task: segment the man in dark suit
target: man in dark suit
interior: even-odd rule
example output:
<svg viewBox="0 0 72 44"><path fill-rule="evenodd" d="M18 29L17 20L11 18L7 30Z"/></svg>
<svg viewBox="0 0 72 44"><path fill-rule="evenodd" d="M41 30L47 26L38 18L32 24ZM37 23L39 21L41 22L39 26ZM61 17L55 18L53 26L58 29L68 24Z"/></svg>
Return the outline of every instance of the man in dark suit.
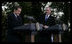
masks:
<svg viewBox="0 0 72 44"><path fill-rule="evenodd" d="M38 17L37 19L39 23L43 24L43 28L45 29L49 27L50 26L52 26L56 24L55 22L55 18L52 16L51 15L51 8L49 7L46 8L46 13ZM48 31L48 34L45 30L45 32L42 32L38 35L41 36L39 39L40 42L45 42L43 41L47 42L51 42L51 38L49 37L51 37L49 33Z"/></svg>
<svg viewBox="0 0 72 44"><path fill-rule="evenodd" d="M39 23L43 24L44 26L44 28L48 26L52 26L55 25L55 19L51 14L51 8L49 7L46 8L46 13L40 16L39 17L38 19Z"/></svg>
<svg viewBox="0 0 72 44"><path fill-rule="evenodd" d="M13 13L9 14L8 17L8 31L7 38L8 42L19 42L19 38L16 34L13 29L15 27L23 25L22 24L22 20L20 16L21 10L22 8L20 6L16 6L13 11Z"/></svg>

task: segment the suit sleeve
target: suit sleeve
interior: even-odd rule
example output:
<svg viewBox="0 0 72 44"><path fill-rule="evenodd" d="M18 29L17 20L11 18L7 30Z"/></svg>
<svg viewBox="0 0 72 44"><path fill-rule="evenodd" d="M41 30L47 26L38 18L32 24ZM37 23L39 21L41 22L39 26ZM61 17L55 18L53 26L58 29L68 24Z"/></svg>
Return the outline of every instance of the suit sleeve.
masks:
<svg viewBox="0 0 72 44"><path fill-rule="evenodd" d="M42 25L43 23L43 19L41 14L40 16L36 18L37 22L41 23Z"/></svg>
<svg viewBox="0 0 72 44"><path fill-rule="evenodd" d="M11 28L22 25L22 24L16 21L12 15L9 15L8 18L8 27Z"/></svg>
<svg viewBox="0 0 72 44"><path fill-rule="evenodd" d="M49 25L52 26L56 24L56 21L54 17L52 17L52 18Z"/></svg>

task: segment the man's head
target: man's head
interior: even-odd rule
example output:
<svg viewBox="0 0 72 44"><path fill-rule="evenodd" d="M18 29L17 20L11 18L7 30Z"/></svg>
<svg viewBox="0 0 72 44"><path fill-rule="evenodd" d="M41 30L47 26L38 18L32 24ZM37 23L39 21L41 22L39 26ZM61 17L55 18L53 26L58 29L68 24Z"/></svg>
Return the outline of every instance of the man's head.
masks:
<svg viewBox="0 0 72 44"><path fill-rule="evenodd" d="M47 14L51 14L51 8L50 7L46 7L46 11L45 9L46 13Z"/></svg>
<svg viewBox="0 0 72 44"><path fill-rule="evenodd" d="M16 6L14 9L14 14L18 15L18 17L21 12L21 8L22 10L21 6Z"/></svg>

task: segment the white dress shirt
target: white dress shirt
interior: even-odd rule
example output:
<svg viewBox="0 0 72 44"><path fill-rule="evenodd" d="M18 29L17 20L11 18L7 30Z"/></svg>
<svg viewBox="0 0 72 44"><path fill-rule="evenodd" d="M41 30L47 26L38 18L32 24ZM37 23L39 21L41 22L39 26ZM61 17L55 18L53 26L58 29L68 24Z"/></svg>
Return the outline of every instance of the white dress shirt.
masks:
<svg viewBox="0 0 72 44"><path fill-rule="evenodd" d="M49 15L45 15L45 19L48 19L50 15L49 13Z"/></svg>
<svg viewBox="0 0 72 44"><path fill-rule="evenodd" d="M18 15L14 14L16 18L18 17L16 16Z"/></svg>

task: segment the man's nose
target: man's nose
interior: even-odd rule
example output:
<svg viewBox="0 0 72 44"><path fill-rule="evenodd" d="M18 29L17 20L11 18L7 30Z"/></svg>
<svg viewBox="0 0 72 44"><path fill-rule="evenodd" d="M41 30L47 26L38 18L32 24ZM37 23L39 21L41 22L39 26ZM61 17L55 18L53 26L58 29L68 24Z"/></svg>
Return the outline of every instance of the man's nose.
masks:
<svg viewBox="0 0 72 44"><path fill-rule="evenodd" d="M20 13L21 12L17 13L20 14Z"/></svg>

